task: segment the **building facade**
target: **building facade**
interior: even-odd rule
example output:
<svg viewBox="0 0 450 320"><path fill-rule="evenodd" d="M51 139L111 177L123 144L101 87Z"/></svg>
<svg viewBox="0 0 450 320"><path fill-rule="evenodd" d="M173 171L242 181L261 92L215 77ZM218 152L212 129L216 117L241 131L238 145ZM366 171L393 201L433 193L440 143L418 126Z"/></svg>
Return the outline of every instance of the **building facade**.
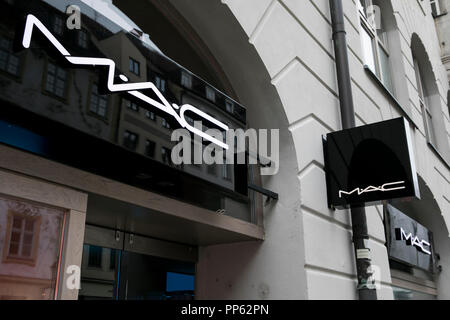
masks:
<svg viewBox="0 0 450 320"><path fill-rule="evenodd" d="M0 281L1 299L105 299L357 299L356 270L349 211L328 208L322 136L342 129L329 0L245 0L38 1L2 0L0 75L1 123L0 168ZM450 299L450 136L448 52L449 24L443 1L417 0L343 0L350 70L357 126L402 117L408 122L422 199L394 200L366 208L370 251L378 299ZM279 129L279 171L273 175L259 175L261 167L173 165L168 155L175 144L169 138L177 124L163 113L121 93L105 94L101 87L104 80L98 68L73 68L58 59L53 47L36 29L30 49L15 50L19 29L11 28L25 19L27 14L34 14L72 55L112 59L118 71L114 80L124 83L151 81L171 104L193 106L233 128ZM433 233L432 268L427 270L395 259L390 252L387 218L392 211L392 207ZM66 29L67 9L71 4L80 7L81 29ZM77 270L80 270L81 288L77 286ZM28 295L23 286L33 287Z"/></svg>

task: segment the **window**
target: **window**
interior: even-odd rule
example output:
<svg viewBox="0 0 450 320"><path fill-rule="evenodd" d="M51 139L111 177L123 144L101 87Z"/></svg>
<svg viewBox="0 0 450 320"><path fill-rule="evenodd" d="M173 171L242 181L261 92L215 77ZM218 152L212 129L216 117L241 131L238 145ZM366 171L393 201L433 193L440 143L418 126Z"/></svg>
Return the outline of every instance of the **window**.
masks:
<svg viewBox="0 0 450 320"><path fill-rule="evenodd" d="M85 49L89 48L88 47L88 41L89 37L87 32L84 30L79 30L78 32L77 43L79 46Z"/></svg>
<svg viewBox="0 0 450 320"><path fill-rule="evenodd" d="M57 15L54 18L53 27L53 31L54 31L56 35L62 35L64 30L64 21L62 17Z"/></svg>
<svg viewBox="0 0 450 320"><path fill-rule="evenodd" d="M139 106L135 103L128 100L124 99L125 105L127 108L132 110L136 112L139 112Z"/></svg>
<svg viewBox="0 0 450 320"><path fill-rule="evenodd" d="M103 118L107 118L107 106L108 102L107 97L98 93L98 85L93 83L90 101L90 108L89 108L91 112Z"/></svg>
<svg viewBox="0 0 450 320"><path fill-rule="evenodd" d="M171 157L171 150L169 148L163 147L161 149L162 160L164 164L165 163L170 165L172 164Z"/></svg>
<svg viewBox="0 0 450 320"><path fill-rule="evenodd" d="M13 44L12 40L6 38L0 35L0 70L7 72L9 74L16 76L19 74L19 58L12 52Z"/></svg>
<svg viewBox="0 0 450 320"><path fill-rule="evenodd" d="M433 126L433 119L429 103L427 98L428 94L426 90L424 79L419 66L418 62L414 57L414 67L416 75L417 88L419 93L419 100L423 118L428 141L430 143L435 147L437 146L436 136L435 134L435 130Z"/></svg>
<svg viewBox="0 0 450 320"><path fill-rule="evenodd" d="M234 103L228 100L226 100L225 103L226 107L226 111L230 113L233 113L234 111Z"/></svg>
<svg viewBox="0 0 450 320"><path fill-rule="evenodd" d="M102 267L102 259L103 249L102 247L94 246L90 245L89 248L88 265L89 267L100 268Z"/></svg>
<svg viewBox="0 0 450 320"><path fill-rule="evenodd" d="M55 95L60 98L64 98L66 91L67 72L63 69L57 66L53 63L49 62L47 66L47 73L45 87L46 91Z"/></svg>
<svg viewBox="0 0 450 320"><path fill-rule="evenodd" d="M40 219L32 216L28 216L16 213L10 213L10 220L11 222L10 227L9 244L7 253L7 257L17 260L35 260L36 256L36 251L39 240L39 231Z"/></svg>
<svg viewBox="0 0 450 320"><path fill-rule="evenodd" d="M156 121L156 117L155 113L150 111L146 111L146 113L145 113L147 118L151 120Z"/></svg>
<svg viewBox="0 0 450 320"><path fill-rule="evenodd" d="M124 132L124 138L123 145L128 149L132 150L136 150L138 143L138 135L128 130Z"/></svg>
<svg viewBox="0 0 450 320"><path fill-rule="evenodd" d="M373 73L377 75L386 88L392 93L393 91L393 86L390 68L390 64L389 55L390 57L387 35L383 20L383 14L376 11L381 7L378 2L380 0L358 0L358 9L360 16L360 27L362 50L364 62L370 69Z"/></svg>
<svg viewBox="0 0 450 320"><path fill-rule="evenodd" d="M55 300L56 279L65 271L57 268L61 259L60 250L64 241L63 225L64 225L66 211L38 203L16 198L12 198L0 195L0 268L1 272L0 287L0 299L41 300Z"/></svg>
<svg viewBox="0 0 450 320"><path fill-rule="evenodd" d="M154 142L150 140L146 140L146 143L145 154L150 157L153 158L155 154L155 148L156 146L155 142Z"/></svg>
<svg viewBox="0 0 450 320"><path fill-rule="evenodd" d="M159 76L155 76L155 85L163 94L166 90L166 83L165 79L163 79Z"/></svg>
<svg viewBox="0 0 450 320"><path fill-rule="evenodd" d="M162 127L167 128L165 129L169 129L171 128L169 123L168 122L165 118L162 118Z"/></svg>
<svg viewBox="0 0 450 320"><path fill-rule="evenodd" d="M215 102L216 96L215 97L215 92L213 88L207 86L206 89L206 98L211 101L214 102Z"/></svg>
<svg viewBox="0 0 450 320"><path fill-rule="evenodd" d="M188 73L184 71L182 71L181 76L181 85L189 89L193 88L192 87L192 76Z"/></svg>
<svg viewBox="0 0 450 320"><path fill-rule="evenodd" d="M129 71L136 75L140 76L140 63L132 58L130 56L129 61Z"/></svg>
<svg viewBox="0 0 450 320"><path fill-rule="evenodd" d="M431 8L433 16L436 17L440 16L440 15L444 14L443 5L442 7L441 0L430 0Z"/></svg>

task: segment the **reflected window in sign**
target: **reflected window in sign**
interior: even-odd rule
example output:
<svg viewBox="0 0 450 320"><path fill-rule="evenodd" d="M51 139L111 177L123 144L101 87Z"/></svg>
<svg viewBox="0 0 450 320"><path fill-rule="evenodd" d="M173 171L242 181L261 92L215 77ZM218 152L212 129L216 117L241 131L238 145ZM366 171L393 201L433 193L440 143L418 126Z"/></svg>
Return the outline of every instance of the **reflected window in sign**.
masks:
<svg viewBox="0 0 450 320"><path fill-rule="evenodd" d="M137 148L138 140L138 135L130 131L125 131L124 134L124 141L123 143L126 148L131 150L135 150Z"/></svg>
<svg viewBox="0 0 450 320"><path fill-rule="evenodd" d="M12 75L17 76L19 72L19 58L13 54L12 49L13 43L10 39L0 36L0 70L4 71Z"/></svg>
<svg viewBox="0 0 450 320"><path fill-rule="evenodd" d="M58 35L62 35L64 30L64 21L62 17L60 16L55 16L54 19L53 27L53 31Z"/></svg>
<svg viewBox="0 0 450 320"><path fill-rule="evenodd" d="M207 99L213 102L215 102L216 98L215 97L215 93L214 89L213 89L210 87L206 87L206 95Z"/></svg>
<svg viewBox="0 0 450 320"><path fill-rule="evenodd" d="M155 76L155 84L156 86L160 91L164 93L166 90L166 81L159 76Z"/></svg>
<svg viewBox="0 0 450 320"><path fill-rule="evenodd" d="M150 140L146 140L146 147L145 151L146 155L152 158L154 157L155 153L155 149L156 145L155 142L154 142Z"/></svg>
<svg viewBox="0 0 450 320"><path fill-rule="evenodd" d="M0 260L0 300L50 300L55 299L56 279L58 279L60 270L58 271L61 262L59 254L64 239L62 231L64 222L64 211L33 202L29 202L25 200L9 198L0 196L0 242L2 253Z"/></svg>
<svg viewBox="0 0 450 320"><path fill-rule="evenodd" d="M140 63L132 58L130 56L129 61L129 71L139 76L140 74Z"/></svg>
<svg viewBox="0 0 450 320"><path fill-rule="evenodd" d="M97 84L93 84L92 89L90 105L90 111L95 114L103 118L107 118L107 97L98 93L98 86Z"/></svg>
<svg viewBox="0 0 450 320"><path fill-rule="evenodd" d="M181 85L189 89L192 88L192 76L186 72L182 71L181 78Z"/></svg>
<svg viewBox="0 0 450 320"><path fill-rule="evenodd" d="M148 111L146 111L146 117L151 120L155 121L156 120L156 116L154 112Z"/></svg>
<svg viewBox="0 0 450 320"><path fill-rule="evenodd" d="M47 92L51 93L57 96L57 97L64 98L66 90L66 86L67 72L55 64L50 61L47 66L47 72L46 85L45 87Z"/></svg>
<svg viewBox="0 0 450 320"><path fill-rule="evenodd" d="M181 273L167 272L166 291L169 292L177 292L190 291L194 291L195 277L194 275L182 274Z"/></svg>

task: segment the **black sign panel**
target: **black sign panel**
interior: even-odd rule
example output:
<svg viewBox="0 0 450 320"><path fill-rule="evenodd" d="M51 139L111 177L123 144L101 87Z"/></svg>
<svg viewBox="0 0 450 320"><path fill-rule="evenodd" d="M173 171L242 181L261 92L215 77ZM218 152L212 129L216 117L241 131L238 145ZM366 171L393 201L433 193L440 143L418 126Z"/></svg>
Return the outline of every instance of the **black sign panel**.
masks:
<svg viewBox="0 0 450 320"><path fill-rule="evenodd" d="M432 272L434 272L434 261L433 238L432 232L391 205L387 205L385 212L385 221L387 238L388 254L390 258L400 262Z"/></svg>
<svg viewBox="0 0 450 320"><path fill-rule="evenodd" d="M247 165L211 166L173 163L170 152L179 141L171 141L173 130L184 128L193 138L202 136L204 145L215 145L226 150L226 143L206 133L207 129L216 129L225 135L228 129L246 128L246 110L240 104L163 54L142 32L121 27L129 21L114 5L109 6L113 12L114 22L79 0L64 1L56 0L18 0L0 2L0 143L10 146L80 169L216 211L232 205L247 210L248 201L247 186ZM80 8L80 27L67 28L70 15L65 12L69 4ZM194 123L202 122L199 130L194 130Z"/></svg>
<svg viewBox="0 0 450 320"><path fill-rule="evenodd" d="M343 208L370 205L376 204L383 200L398 198L420 197L411 142L408 129L408 124L404 118L390 120L328 134L324 143L324 151L327 182L328 201L330 207Z"/></svg>

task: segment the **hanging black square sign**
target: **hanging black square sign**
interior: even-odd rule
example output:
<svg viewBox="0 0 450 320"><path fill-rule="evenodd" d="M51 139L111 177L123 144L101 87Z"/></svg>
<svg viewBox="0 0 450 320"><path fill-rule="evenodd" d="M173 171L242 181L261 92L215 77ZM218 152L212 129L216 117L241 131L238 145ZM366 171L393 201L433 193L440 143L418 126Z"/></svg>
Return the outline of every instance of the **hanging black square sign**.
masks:
<svg viewBox="0 0 450 320"><path fill-rule="evenodd" d="M408 122L403 118L399 118L345 130L328 134L324 140L324 151L327 185L328 203L330 207L338 208L359 207L377 204L384 200L400 198L420 197L417 177Z"/></svg>

